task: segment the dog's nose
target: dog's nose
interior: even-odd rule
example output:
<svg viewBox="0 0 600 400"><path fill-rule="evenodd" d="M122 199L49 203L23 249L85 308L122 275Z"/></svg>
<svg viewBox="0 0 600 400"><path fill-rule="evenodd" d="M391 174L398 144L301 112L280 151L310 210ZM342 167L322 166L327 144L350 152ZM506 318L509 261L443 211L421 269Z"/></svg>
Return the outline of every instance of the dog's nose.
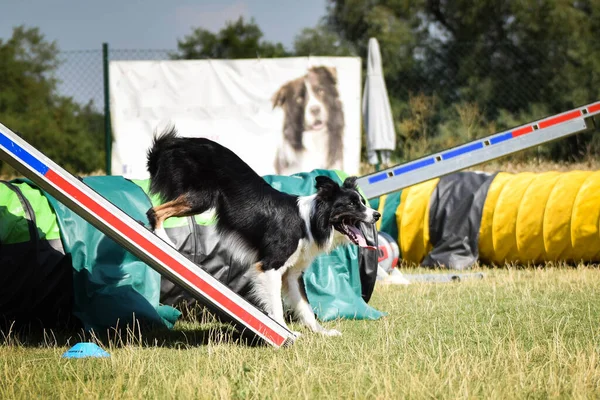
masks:
<svg viewBox="0 0 600 400"><path fill-rule="evenodd" d="M313 116L317 116L319 115L321 110L319 106L317 105L313 106L310 109L311 114L315 115Z"/></svg>
<svg viewBox="0 0 600 400"><path fill-rule="evenodd" d="M381 216L382 215L378 212L376 210L373 214L373 217L375 221L378 221Z"/></svg>

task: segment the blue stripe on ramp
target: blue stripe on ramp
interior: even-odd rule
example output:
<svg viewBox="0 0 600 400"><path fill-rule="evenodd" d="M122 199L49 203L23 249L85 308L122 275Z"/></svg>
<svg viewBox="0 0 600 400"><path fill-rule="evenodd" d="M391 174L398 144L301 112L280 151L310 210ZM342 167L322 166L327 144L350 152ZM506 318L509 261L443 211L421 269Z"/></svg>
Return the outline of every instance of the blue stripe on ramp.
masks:
<svg viewBox="0 0 600 400"><path fill-rule="evenodd" d="M33 156L13 141L7 136L2 132L0 132L0 146L4 147L6 150L35 170L43 175L47 172L49 168L39 160Z"/></svg>
<svg viewBox="0 0 600 400"><path fill-rule="evenodd" d="M368 178L368 182L371 184L379 182L387 178L387 174L386 173L382 173L382 174L375 175Z"/></svg>
<svg viewBox="0 0 600 400"><path fill-rule="evenodd" d="M508 140L512 139L512 132L508 132L501 135L499 135L490 139L489 140L490 144L495 144Z"/></svg>
<svg viewBox="0 0 600 400"><path fill-rule="evenodd" d="M478 142L465 146L461 147L442 153L442 158L444 159L448 159L452 158L483 148L483 146L482 142Z"/></svg>
<svg viewBox="0 0 600 400"><path fill-rule="evenodd" d="M394 175L399 175L418 169L434 164L435 164L435 162L434 158L430 158L422 160L394 169L396 170L393 170Z"/></svg>

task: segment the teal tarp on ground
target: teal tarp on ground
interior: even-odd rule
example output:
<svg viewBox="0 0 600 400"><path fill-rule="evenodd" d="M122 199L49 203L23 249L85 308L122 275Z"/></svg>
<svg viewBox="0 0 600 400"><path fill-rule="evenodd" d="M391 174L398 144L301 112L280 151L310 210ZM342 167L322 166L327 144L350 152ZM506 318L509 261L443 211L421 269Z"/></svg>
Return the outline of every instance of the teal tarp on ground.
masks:
<svg viewBox="0 0 600 400"><path fill-rule="evenodd" d="M359 274L358 247L353 245L341 246L329 254L319 256L304 273L304 281L308 299L319 320L326 321L338 318L359 319L377 319L383 316L384 314L370 306L364 301L361 295L361 283ZM290 194L306 196L316 193L314 182L317 175L326 175L341 184L346 177L344 173L328 170L314 170L307 173L301 173L290 176L270 175L263 178L276 189Z"/></svg>
<svg viewBox="0 0 600 400"><path fill-rule="evenodd" d="M51 196L46 194L55 211L65 252L71 254L74 271L73 281L74 295L74 315L81 320L86 329L102 330L131 322L134 317L147 323L155 323L172 327L180 314L176 309L166 306L159 306L160 286L161 276L144 263ZM84 182L136 220L147 222L145 211L152 206L145 193L136 185L121 177L115 176L85 177Z"/></svg>

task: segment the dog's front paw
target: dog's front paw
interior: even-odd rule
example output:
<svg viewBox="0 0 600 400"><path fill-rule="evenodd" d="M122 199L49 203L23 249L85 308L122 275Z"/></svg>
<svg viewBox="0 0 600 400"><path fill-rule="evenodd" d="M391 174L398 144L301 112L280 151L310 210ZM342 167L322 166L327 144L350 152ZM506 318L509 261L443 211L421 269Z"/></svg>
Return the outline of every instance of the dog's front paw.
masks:
<svg viewBox="0 0 600 400"><path fill-rule="evenodd" d="M326 336L342 336L342 334L340 331L333 329L323 329L319 332L322 334Z"/></svg>

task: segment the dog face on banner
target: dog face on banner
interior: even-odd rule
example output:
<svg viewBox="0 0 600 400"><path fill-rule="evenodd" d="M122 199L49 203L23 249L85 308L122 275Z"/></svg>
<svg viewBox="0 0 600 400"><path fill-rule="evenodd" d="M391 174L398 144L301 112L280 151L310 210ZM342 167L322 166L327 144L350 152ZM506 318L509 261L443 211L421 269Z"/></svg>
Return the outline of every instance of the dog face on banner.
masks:
<svg viewBox="0 0 600 400"><path fill-rule="evenodd" d="M321 66L310 68L305 75L283 84L273 97L273 107L281 107L284 112L284 118L282 142L279 147L275 167L277 173L282 174L304 171L316 168L341 168L343 153L343 140L344 119L342 107L337 88L337 72L335 68Z"/></svg>

